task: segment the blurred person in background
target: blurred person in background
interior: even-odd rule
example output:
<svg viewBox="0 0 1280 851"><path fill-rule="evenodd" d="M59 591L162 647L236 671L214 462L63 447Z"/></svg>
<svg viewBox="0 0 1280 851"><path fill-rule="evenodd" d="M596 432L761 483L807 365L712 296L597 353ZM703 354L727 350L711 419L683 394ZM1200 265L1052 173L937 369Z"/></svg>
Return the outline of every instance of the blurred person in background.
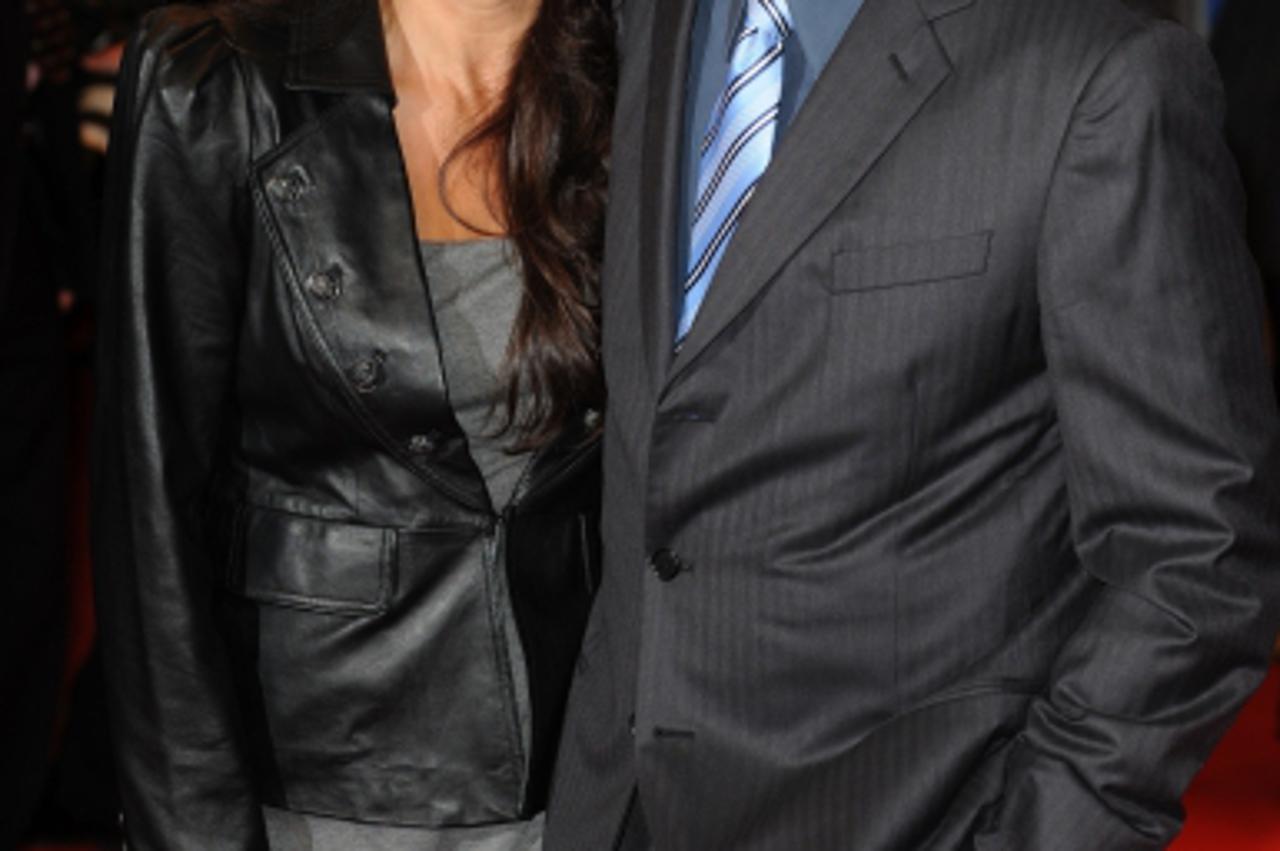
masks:
<svg viewBox="0 0 1280 851"><path fill-rule="evenodd" d="M0 709L4 806L0 808L0 851L9 851L25 832L27 841L111 840L116 834L117 811L91 610L87 545L87 443L93 313L101 168L122 37L154 0L14 0L3 3L0 33L3 67L0 153L0 389L6 402L0 409L0 524L8 549L0 564Z"/></svg>
<svg viewBox="0 0 1280 851"><path fill-rule="evenodd" d="M65 518L66 514L65 457L68 410L65 354L57 294L73 291L77 282L73 251L76 234L64 158L76 140L67 134L73 114L66 108L74 53L67 17L50 4L5 2L0 29L3 69L2 133L0 140L0 359L0 399L4 400L0 426L0 538L6 547L0 566L0 769L0 850L15 847L32 816L49 763L59 685L62 678L66 611Z"/></svg>

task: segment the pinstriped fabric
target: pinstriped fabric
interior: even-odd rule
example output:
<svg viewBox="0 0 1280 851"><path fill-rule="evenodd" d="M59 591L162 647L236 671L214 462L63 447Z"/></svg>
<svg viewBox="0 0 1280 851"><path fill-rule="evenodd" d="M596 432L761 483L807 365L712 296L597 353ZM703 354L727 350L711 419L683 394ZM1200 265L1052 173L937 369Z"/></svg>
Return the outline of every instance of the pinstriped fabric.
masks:
<svg viewBox="0 0 1280 851"><path fill-rule="evenodd" d="M735 40L727 83L718 101L700 147L698 192L692 216L692 236L688 274L683 285L683 299L676 335L677 348L690 329L726 249L773 153L782 91L785 43L791 31L791 16L786 0L750 0L745 10L740 31Z"/></svg>
<svg viewBox="0 0 1280 851"><path fill-rule="evenodd" d="M605 444L604 578L566 726L545 847L550 851L609 850L634 789L657 850L954 851L1156 851L1178 828L1177 795L1264 669L1277 618L1277 423L1261 346L1258 281L1243 244L1233 166L1213 126L1220 98L1203 46L1182 30L1137 16L1111 0L869 0L773 154L690 332L665 374L654 375L654 349L670 354L672 306L651 295L673 252L652 258L680 208L667 179L682 114L671 23L691 0L635 2L625 97L650 106L643 130L633 107L618 126L604 303L604 353L611 405ZM658 547L677 553L686 569L666 579L645 565Z"/></svg>

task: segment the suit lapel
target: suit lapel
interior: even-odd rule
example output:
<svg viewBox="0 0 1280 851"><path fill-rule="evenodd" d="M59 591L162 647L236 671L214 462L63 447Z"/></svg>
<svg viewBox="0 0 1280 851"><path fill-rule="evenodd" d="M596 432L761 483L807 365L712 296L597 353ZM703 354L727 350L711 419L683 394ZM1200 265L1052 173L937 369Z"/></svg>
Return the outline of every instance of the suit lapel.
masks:
<svg viewBox="0 0 1280 851"><path fill-rule="evenodd" d="M641 170L640 278L643 327L651 376L665 376L670 363L675 332L675 270L681 188L681 154L684 124L685 89L696 0L656 0L650 49L651 58Z"/></svg>
<svg viewBox="0 0 1280 851"><path fill-rule="evenodd" d="M688 337L666 375L669 386L755 297L846 197L950 73L950 63L929 23L929 15L912 0L867 0L784 137L729 246Z"/></svg>

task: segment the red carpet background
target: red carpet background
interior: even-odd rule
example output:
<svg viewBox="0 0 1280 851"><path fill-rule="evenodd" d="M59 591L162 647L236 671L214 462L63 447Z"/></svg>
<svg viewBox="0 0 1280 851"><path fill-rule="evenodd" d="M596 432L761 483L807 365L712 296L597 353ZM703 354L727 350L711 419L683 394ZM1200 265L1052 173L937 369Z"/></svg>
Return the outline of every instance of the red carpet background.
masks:
<svg viewBox="0 0 1280 851"><path fill-rule="evenodd" d="M1171 847L1175 851L1280 851L1280 740L1277 736L1277 720L1280 707L1280 668L1273 666L1270 677L1242 712L1186 795L1187 822L1182 835Z"/></svg>

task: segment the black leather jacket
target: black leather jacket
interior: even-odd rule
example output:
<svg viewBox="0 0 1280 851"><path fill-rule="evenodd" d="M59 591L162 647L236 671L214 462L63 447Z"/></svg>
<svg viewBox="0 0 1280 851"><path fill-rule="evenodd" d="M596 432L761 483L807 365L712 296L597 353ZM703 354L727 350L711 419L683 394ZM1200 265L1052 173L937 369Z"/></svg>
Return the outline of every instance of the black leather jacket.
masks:
<svg viewBox="0 0 1280 851"><path fill-rule="evenodd" d="M118 103L110 174L97 436L95 537L99 607L130 843L137 849L263 849L262 803L364 821L441 826L496 822L528 815L543 807L566 692L598 569L598 462L591 410L535 457L510 509L495 514L450 408L392 113L393 101L376 3L336 43L317 46L300 19L282 42L247 54L208 12L178 5L151 14L128 51ZM528 670L511 670L506 643L516 632ZM532 748L521 745L521 702L531 712Z"/></svg>

